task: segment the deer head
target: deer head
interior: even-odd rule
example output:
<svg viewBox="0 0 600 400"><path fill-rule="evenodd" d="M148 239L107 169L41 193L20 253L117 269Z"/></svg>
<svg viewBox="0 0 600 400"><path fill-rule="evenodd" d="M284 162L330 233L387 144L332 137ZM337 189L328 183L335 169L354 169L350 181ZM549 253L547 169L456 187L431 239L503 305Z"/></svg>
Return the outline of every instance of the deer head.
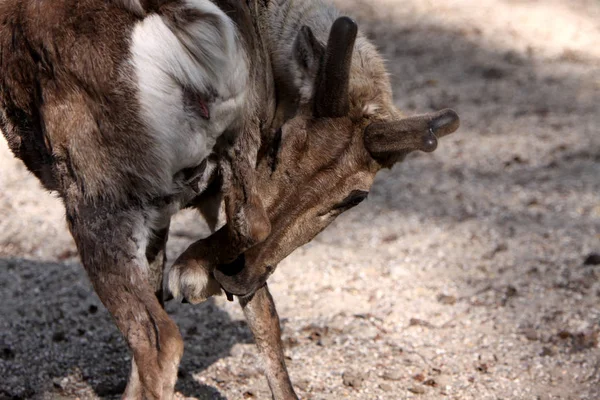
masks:
<svg viewBox="0 0 600 400"><path fill-rule="evenodd" d="M403 160L408 153L415 151L433 152L437 147L438 139L458 130L459 118L455 111L448 109L433 113L403 118L393 104L389 80L380 56L365 39L357 35L357 26L350 18L340 17L332 26L326 47L317 40L309 27L302 26L293 49L293 56L299 70L295 80L300 95L297 113L277 130L271 141L264 146L257 168L257 181L258 189L272 226L271 232L265 241L251 248L232 263L219 265L213 272L213 276L227 292L240 296L251 294L263 284L279 262L299 247L309 242L340 215L366 199L378 171ZM220 231L208 239L192 246L176 264L190 260L208 262L208 256L227 244L220 239L225 237ZM213 280L212 289L219 288ZM203 269L213 271L205 265ZM191 292L184 288L181 292Z"/></svg>
<svg viewBox="0 0 600 400"><path fill-rule="evenodd" d="M300 29L294 48L294 56L303 74L301 82L313 82L313 88L300 88L303 95L297 115L278 130L270 151L263 157L258 166L258 187L272 224L272 232L266 241L250 249L232 264L218 266L213 275L224 289L236 295L245 295L251 293L263 284L279 262L297 248L309 242L338 216L366 199L378 171L392 166L413 151L433 152L437 147L438 139L457 130L459 126L459 116L450 109L403 119L392 104L390 84L379 56L366 42L362 42L358 57L353 57L357 34L357 25L350 18L341 17L333 24L326 48L320 44L306 25Z"/></svg>

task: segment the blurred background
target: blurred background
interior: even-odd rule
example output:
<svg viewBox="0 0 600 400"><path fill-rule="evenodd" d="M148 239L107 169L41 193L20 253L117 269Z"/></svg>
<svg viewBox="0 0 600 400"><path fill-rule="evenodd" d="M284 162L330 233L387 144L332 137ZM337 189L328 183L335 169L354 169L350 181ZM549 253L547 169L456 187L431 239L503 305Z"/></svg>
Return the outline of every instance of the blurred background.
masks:
<svg viewBox="0 0 600 400"><path fill-rule="evenodd" d="M409 114L451 107L458 111L463 123L458 133L443 140L435 154L416 154L392 170L381 173L367 201L345 215L312 242L283 261L270 282L282 321L289 371L301 397L307 399L600 399L600 148L600 2L596 0L337 0L335 4L358 21L360 27L378 46L387 59L398 105ZM119 398L128 375L129 357L122 339L88 283L65 225L61 202L43 190L0 140L0 395L0 399L51 398ZM237 305L219 297L199 306L169 304L168 308L182 330L187 345L178 383L179 396L206 399L270 398L250 336ZM171 259L205 231L193 213L176 216L168 246Z"/></svg>

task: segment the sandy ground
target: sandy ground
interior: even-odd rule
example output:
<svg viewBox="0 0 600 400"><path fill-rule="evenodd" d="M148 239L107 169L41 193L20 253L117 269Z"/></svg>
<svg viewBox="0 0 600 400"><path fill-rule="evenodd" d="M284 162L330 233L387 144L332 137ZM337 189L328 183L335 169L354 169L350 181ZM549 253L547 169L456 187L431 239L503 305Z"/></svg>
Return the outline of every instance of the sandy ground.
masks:
<svg viewBox="0 0 600 400"><path fill-rule="evenodd" d="M416 155L391 171L381 173L367 202L343 216L319 237L283 262L270 282L282 318L289 370L302 399L600 399L600 266L584 263L590 254L600 250L600 2L593 0L547 1L537 0L405 0L338 1L387 55L399 106L412 113L452 106L464 120L460 132L446 140L434 155ZM61 206L11 156L1 140L0 167L0 398L116 398L123 389L129 366L129 355L121 338L90 287L65 228ZM169 303L168 309L181 328L187 343L178 386L181 396L203 399L269 398L250 334L237 305L219 297L197 307ZM177 215L168 248L171 258L204 231L192 213Z"/></svg>

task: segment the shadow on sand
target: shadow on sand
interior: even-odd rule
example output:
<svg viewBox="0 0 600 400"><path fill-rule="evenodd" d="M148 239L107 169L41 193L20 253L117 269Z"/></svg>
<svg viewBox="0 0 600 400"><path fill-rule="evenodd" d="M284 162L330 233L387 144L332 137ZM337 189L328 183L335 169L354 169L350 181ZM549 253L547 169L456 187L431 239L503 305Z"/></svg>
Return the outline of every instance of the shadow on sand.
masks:
<svg viewBox="0 0 600 400"><path fill-rule="evenodd" d="M79 387L88 394L93 394L102 398L118 398L124 390L130 366L130 356L126 345L107 312L95 294L82 267L76 263L40 262L17 258L0 260L0 292L4 310L8 310L0 320L0 399L38 398L62 394L69 396L79 395L71 391ZM198 383L193 378L193 374L201 371L229 353L235 343L252 343L252 335L243 321L233 321L210 300L198 306L167 306L174 319L179 323L186 345L186 351L181 364L177 389L185 395L205 399L225 399L216 388Z"/></svg>

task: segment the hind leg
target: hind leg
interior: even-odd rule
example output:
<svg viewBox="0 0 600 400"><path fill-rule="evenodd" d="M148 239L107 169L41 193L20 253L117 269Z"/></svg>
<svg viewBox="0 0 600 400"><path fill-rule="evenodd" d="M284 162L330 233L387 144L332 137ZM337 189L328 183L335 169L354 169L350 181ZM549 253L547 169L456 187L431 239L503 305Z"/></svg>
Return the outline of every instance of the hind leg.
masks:
<svg viewBox="0 0 600 400"><path fill-rule="evenodd" d="M80 206L74 210L68 210L70 228L79 250L83 264L100 299L111 314L117 326L125 338L133 354L135 365L132 371L132 379L139 379L128 386L125 397L151 399L172 399L178 366L183 350L183 340L175 323L168 317L156 295L156 275L153 275L146 256L151 236L147 227L148 221L143 210L135 209L116 209L109 207Z"/></svg>

